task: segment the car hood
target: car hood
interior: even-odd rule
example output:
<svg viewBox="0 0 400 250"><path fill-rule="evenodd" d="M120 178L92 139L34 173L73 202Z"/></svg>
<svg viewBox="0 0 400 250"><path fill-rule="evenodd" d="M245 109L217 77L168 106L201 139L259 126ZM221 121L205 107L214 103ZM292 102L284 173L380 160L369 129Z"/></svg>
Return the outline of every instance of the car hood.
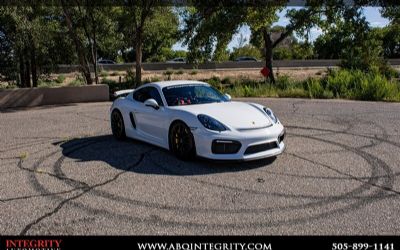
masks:
<svg viewBox="0 0 400 250"><path fill-rule="evenodd" d="M242 102L235 102L226 102L206 104L190 105L180 106L176 106L172 107L173 109L186 111L196 115L200 114L204 114L212 117L216 119L225 125L239 130L244 129L254 129L266 127L271 126L272 124L264 112L251 104Z"/></svg>

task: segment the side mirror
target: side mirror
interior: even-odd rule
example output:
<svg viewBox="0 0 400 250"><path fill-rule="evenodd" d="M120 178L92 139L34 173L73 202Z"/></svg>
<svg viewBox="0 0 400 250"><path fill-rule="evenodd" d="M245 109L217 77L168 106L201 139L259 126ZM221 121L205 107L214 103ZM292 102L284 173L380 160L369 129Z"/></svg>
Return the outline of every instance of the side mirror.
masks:
<svg viewBox="0 0 400 250"><path fill-rule="evenodd" d="M226 98L230 101L231 100L231 96L228 94L226 93L224 94L225 98Z"/></svg>
<svg viewBox="0 0 400 250"><path fill-rule="evenodd" d="M156 100L152 99L147 99L144 103L145 106L148 106L154 108L156 110L160 109L159 108L159 106Z"/></svg>

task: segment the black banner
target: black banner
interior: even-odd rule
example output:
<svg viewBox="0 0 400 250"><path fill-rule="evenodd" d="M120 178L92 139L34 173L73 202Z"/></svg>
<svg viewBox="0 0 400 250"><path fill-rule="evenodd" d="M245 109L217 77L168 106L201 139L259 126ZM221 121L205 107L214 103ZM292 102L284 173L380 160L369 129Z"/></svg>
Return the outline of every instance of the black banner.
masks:
<svg viewBox="0 0 400 250"><path fill-rule="evenodd" d="M22 237L18 236L0 236L0 250L65 250L88 249L121 249L144 250L266 250L301 249L336 250L400 250L400 236L26 236Z"/></svg>

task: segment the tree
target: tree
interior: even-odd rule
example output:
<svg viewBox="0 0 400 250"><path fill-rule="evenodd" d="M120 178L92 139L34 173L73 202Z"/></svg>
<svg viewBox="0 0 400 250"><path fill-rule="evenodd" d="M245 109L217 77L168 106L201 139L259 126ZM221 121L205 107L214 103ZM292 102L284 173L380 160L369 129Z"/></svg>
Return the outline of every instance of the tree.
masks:
<svg viewBox="0 0 400 250"><path fill-rule="evenodd" d="M95 2L84 0L74 0L72 5L65 0L61 0L61 5L65 19L65 23L68 28L70 37L74 44L79 61L80 67L87 84L92 84L93 80L91 76L91 71L90 66L93 65L95 77L95 83L98 84L98 69L97 65L98 55L98 42L99 40L103 42L110 41L109 37L117 38L111 14L112 12L112 7L106 6L95 6Z"/></svg>
<svg viewBox="0 0 400 250"><path fill-rule="evenodd" d="M230 56L230 60L234 60L239 57L244 56L249 56L259 59L262 57L262 54L260 49L250 44L235 48L234 47L233 51Z"/></svg>
<svg viewBox="0 0 400 250"><path fill-rule="evenodd" d="M319 12L319 8L307 8L299 10L294 10L289 13L290 22L285 28L285 30L274 42L271 37L273 23L278 19L277 12L283 9L287 1L281 1L267 2L260 6L241 6L237 5L228 7L221 4L217 4L210 6L206 6L200 1L195 1L194 7L189 9L184 17L185 26L183 30L184 38L184 43L188 44L190 61L194 61L199 58L199 62L211 57L211 53L218 53L219 50L226 49L226 45L241 25L246 24L250 26L253 38L256 37L253 42L258 41L258 46L264 47L264 57L266 62L266 66L270 69L269 77L271 82L275 82L272 66L273 49L292 34L295 31L305 27L310 27Z"/></svg>
<svg viewBox="0 0 400 250"><path fill-rule="evenodd" d="M200 1L194 1L194 6L185 8L181 14L184 24L181 34L183 40L183 44L188 46L188 61L194 63L201 63L213 59L213 55L217 59L226 53L227 46L231 39L243 22L246 13L246 9L240 6L231 6L227 7L222 4L216 4L209 6Z"/></svg>
<svg viewBox="0 0 400 250"><path fill-rule="evenodd" d="M132 0L127 1L128 6L123 9L124 15L124 19L128 22L127 27L131 28L130 33L132 35L135 51L135 74L136 72L135 81L135 85L140 85L142 77L142 69L143 47L145 28L148 20L153 18L156 8L156 0L140 0L136 1Z"/></svg>
<svg viewBox="0 0 400 250"><path fill-rule="evenodd" d="M65 31L60 24L60 19L59 10L56 6L49 7L40 5L30 6L21 6L4 6L0 7L0 42L1 50L0 65L1 74L5 76L11 81L16 81L20 87L36 87L41 74L50 72L57 64L64 63L70 63L74 61L75 57L69 40L65 38L64 33ZM19 72L17 76L14 72Z"/></svg>

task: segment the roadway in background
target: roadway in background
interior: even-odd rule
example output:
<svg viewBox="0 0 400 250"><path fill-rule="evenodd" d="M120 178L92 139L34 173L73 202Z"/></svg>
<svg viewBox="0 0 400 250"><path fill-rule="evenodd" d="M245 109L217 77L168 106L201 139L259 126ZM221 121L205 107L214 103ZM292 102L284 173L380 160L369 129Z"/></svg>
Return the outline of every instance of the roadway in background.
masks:
<svg viewBox="0 0 400 250"><path fill-rule="evenodd" d="M232 70L255 69L260 69L265 66L265 62L229 62L215 63L211 62L209 63L201 64L197 66L193 64L179 63L143 63L143 70L148 71L161 71L169 69L182 69L191 70L196 68L200 70ZM276 60L272 63L274 68L319 68L334 67L340 65L340 60ZM99 65L101 70L110 71L126 71L135 67L135 63L128 63L124 64L104 65ZM59 65L57 73L69 73L79 71L79 65ZM394 66L400 66L400 59L389 59L389 63Z"/></svg>

